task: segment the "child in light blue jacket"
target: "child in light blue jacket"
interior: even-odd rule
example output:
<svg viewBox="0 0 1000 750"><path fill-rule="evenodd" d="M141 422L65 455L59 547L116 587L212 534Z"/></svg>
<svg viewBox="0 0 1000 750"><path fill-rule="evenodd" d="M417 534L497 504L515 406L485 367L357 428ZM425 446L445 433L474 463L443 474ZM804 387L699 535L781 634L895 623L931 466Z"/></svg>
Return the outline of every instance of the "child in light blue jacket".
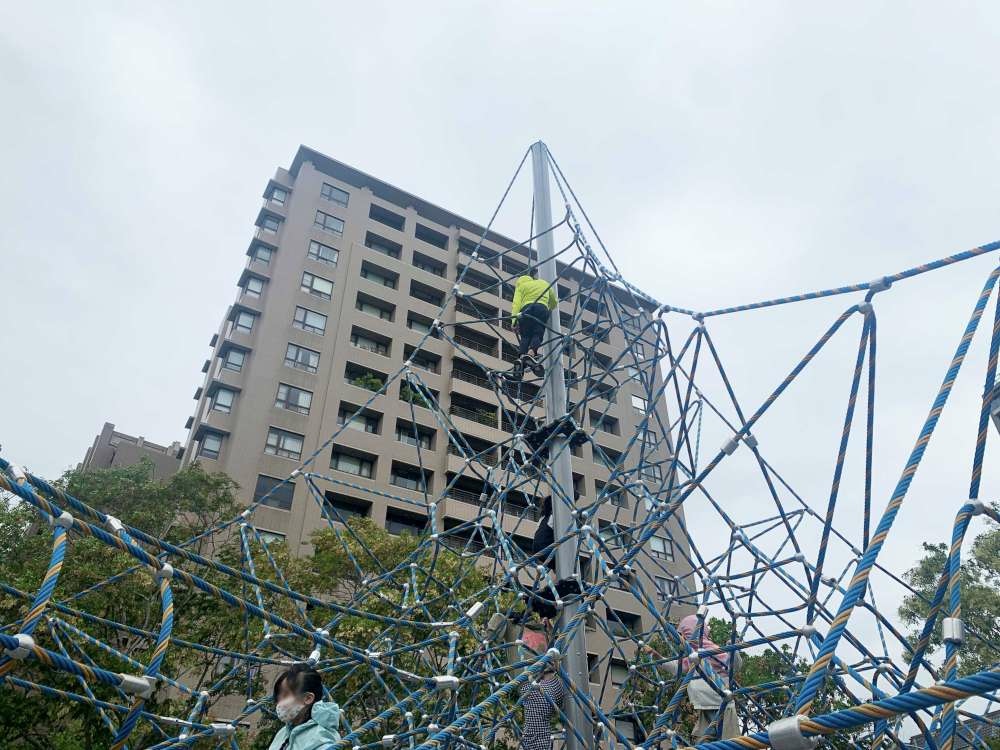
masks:
<svg viewBox="0 0 1000 750"><path fill-rule="evenodd" d="M277 733L268 750L331 750L339 739L340 709L336 702L322 701L323 693L322 679L318 672L306 665L296 665L281 674L276 681L274 687L275 712L286 725Z"/></svg>

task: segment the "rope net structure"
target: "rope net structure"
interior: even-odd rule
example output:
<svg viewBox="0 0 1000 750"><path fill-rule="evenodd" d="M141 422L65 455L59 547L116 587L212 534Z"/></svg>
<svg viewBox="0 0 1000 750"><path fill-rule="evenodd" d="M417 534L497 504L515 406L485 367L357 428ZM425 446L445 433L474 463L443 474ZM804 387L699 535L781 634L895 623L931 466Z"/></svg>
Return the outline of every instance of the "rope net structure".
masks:
<svg viewBox="0 0 1000 750"><path fill-rule="evenodd" d="M560 721L562 736L610 747L684 747L694 743L686 687L701 678L719 692L721 705L699 747L731 748L901 745L901 732L920 732L925 747L985 746L990 726L959 719L988 714L1000 685L1000 646L960 621L961 553L972 517L999 517L979 493L1000 340L1000 309L994 301L983 399L966 502L956 505L948 556L919 639L910 637L878 606L873 581L914 593L905 579L878 559L995 290L1000 268L989 273L963 330L892 494L880 499L872 491L875 410L877 298L900 281L999 250L996 242L867 283L701 313L658 303L622 278L553 158L548 154L550 172L566 210L553 228L560 276L590 279L561 303L560 332L549 330L543 376L515 380L482 364L481 342L444 320L473 320L503 341L513 341L512 325L490 300L509 293L523 269L518 254L476 247L426 337L445 338L472 367L455 376L492 388L500 415L444 411L414 358L380 384L356 415L392 388L401 388L412 409L432 417L463 466L437 494L424 491L420 473L410 479L424 500L382 492L429 519L399 558L378 560L345 513L324 500L331 486L373 492L325 469L320 461L347 422L285 480L305 481L333 537L354 569L344 575L354 583L341 597L315 597L292 586L291 559L254 522L263 497L240 514L176 545L113 517L1 458L0 487L51 527L51 560L34 592L0 581L0 592L22 603L21 615L0 629L1 687L76 703L100 714L119 749L143 736L147 747L245 747L253 726L274 716L269 681L290 663L312 663L343 710L340 748L512 747L520 738L521 687L552 667L566 681L567 695L556 715L565 719L568 700L594 719L584 727ZM800 495L758 443L754 430L832 338L857 337L833 479L822 501ZM841 295L844 308L759 404L742 400L711 332L712 318ZM228 608L243 627L241 640L222 650L183 638L175 625L174 594L182 588ZM101 618L87 611L89 593L138 579L154 581L159 617L146 624ZM75 591L59 587L66 551L83 538L102 544L126 561L117 575ZM595 499L578 499L552 477L553 452L589 444L610 473ZM599 442L615 391L626 382L637 392L642 424L617 456L601 450ZM539 595L569 611L541 653L525 648L510 622ZM851 435L864 446L863 517L834 525ZM738 459L748 460L758 476L758 501L737 507L712 492L717 467ZM592 689L570 680L561 659L573 634L603 631L610 646L591 660ZM527 523L539 519L538 497L569 508L573 526L539 554L525 544ZM169 652L191 652L215 659L216 672L208 689L192 689L187 675L163 668ZM690 613L710 614L726 625L726 637L709 649L680 635L677 621ZM588 563L578 578L581 593L558 592L553 549L570 543ZM499 445L471 445L454 423L455 416L508 425L511 438ZM562 369L570 398L561 417L547 425L539 415L546 380ZM959 653L972 640L994 655L992 669L960 678ZM765 681L751 681L737 669L718 670L720 656L766 659L772 670ZM717 517L711 534L698 536L684 523L683 508L696 500ZM476 510L473 520L445 526L439 503L463 495ZM165 690L186 708L170 716L146 711L147 701ZM612 327L624 333L628 345L611 357L598 354L597 345ZM205 554L205 539L233 539L239 554L228 560ZM727 707L734 705L744 737L717 740ZM932 634L944 627L944 666L927 657ZM624 597L642 617L625 621L606 602ZM710 424L727 435L721 448L702 444ZM125 654L111 632L141 644ZM416 431L409 441L420 457L426 447ZM600 509L614 508L613 521L597 524ZM661 546L666 529L673 547Z"/></svg>

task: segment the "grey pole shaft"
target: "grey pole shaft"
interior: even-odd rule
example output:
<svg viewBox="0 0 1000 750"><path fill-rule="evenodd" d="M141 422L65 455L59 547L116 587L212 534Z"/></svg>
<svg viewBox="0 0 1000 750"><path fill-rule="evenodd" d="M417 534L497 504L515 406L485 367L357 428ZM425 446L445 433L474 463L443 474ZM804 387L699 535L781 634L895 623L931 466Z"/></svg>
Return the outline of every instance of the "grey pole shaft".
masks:
<svg viewBox="0 0 1000 750"><path fill-rule="evenodd" d="M545 233L536 240L540 278L556 288L557 270L552 232L547 232L553 225L549 188L549 171L546 145L539 140L531 147L534 193L534 235ZM552 457L550 468L553 479L552 516L553 530L556 540L565 535L576 525L571 511L575 505L570 451L565 437L558 436L551 441L549 450ZM549 330L546 335L544 364L547 370L544 387L546 419L549 424L565 417L567 410L566 389L561 355L562 347L561 325L558 307L550 313ZM583 624L575 630L563 657L563 666L574 687L589 690L589 672ZM575 700L567 696L563 709L571 725L585 739L581 748L571 729L566 727L565 750L592 750L594 736L592 719ZM556 575L561 581L577 574L578 544L575 536L557 547L555 558ZM573 614L568 606L559 613L559 627L565 627Z"/></svg>

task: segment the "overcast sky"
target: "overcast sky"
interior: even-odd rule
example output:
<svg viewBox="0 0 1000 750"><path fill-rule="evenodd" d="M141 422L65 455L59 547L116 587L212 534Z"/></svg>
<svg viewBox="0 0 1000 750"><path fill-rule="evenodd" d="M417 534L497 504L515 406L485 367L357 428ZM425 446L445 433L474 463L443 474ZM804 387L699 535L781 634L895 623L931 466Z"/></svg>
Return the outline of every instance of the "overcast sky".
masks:
<svg viewBox="0 0 1000 750"><path fill-rule="evenodd" d="M0 183L2 410L0 438L5 456L50 477L77 463L105 420L161 443L182 439L209 340L233 294L262 190L276 167L289 165L298 144L306 144L468 217L485 222L527 145L542 137L558 158L626 276L666 303L704 309L869 279L1000 238L1000 78L996 75L1000 5L985 3L916 8L914 4L677 3L239 3L180 2L168 4L20 3L7 9L0 31L0 141L7 178ZM997 261L991 256L895 288L878 299L880 364L876 510L883 509L940 381L983 280ZM824 508L861 318L857 318L757 432L766 454ZM965 374L887 547L885 559L900 569L914 559L921 539L943 539L966 490L987 338L979 337ZM849 301L841 298L710 323L746 409L753 409ZM760 485L734 460L716 488L737 518L767 515ZM857 475L850 472L837 525L859 529ZM528 225L527 204L500 228L519 236Z"/></svg>

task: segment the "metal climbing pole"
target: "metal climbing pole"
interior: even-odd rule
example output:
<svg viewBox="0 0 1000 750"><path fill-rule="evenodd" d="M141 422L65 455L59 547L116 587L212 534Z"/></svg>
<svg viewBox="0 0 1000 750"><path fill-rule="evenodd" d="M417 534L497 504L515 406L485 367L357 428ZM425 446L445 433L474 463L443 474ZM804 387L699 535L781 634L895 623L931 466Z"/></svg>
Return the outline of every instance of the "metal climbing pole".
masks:
<svg viewBox="0 0 1000 750"><path fill-rule="evenodd" d="M557 275L553 236L550 230L553 225L549 188L549 170L547 148L541 140L531 146L534 196L534 235L538 236L536 242L540 278L555 287ZM571 531L575 522L571 512L574 498L571 458L566 436L556 435L550 445L552 485L552 521L555 538L559 539ZM567 416L567 399L561 353L563 345L558 305L551 313L544 360L547 371L544 386L546 419L550 425ZM562 664L571 681L571 688L589 689L589 674L584 627L577 627L563 655ZM576 700L566 698L564 712L571 727L583 736L583 748L578 742L571 728L566 727L565 750L591 750L594 745L593 720ZM573 536L555 550L555 568L558 579L568 579L577 574L578 540ZM559 628L565 628L572 616L571 608L567 607L559 613Z"/></svg>

